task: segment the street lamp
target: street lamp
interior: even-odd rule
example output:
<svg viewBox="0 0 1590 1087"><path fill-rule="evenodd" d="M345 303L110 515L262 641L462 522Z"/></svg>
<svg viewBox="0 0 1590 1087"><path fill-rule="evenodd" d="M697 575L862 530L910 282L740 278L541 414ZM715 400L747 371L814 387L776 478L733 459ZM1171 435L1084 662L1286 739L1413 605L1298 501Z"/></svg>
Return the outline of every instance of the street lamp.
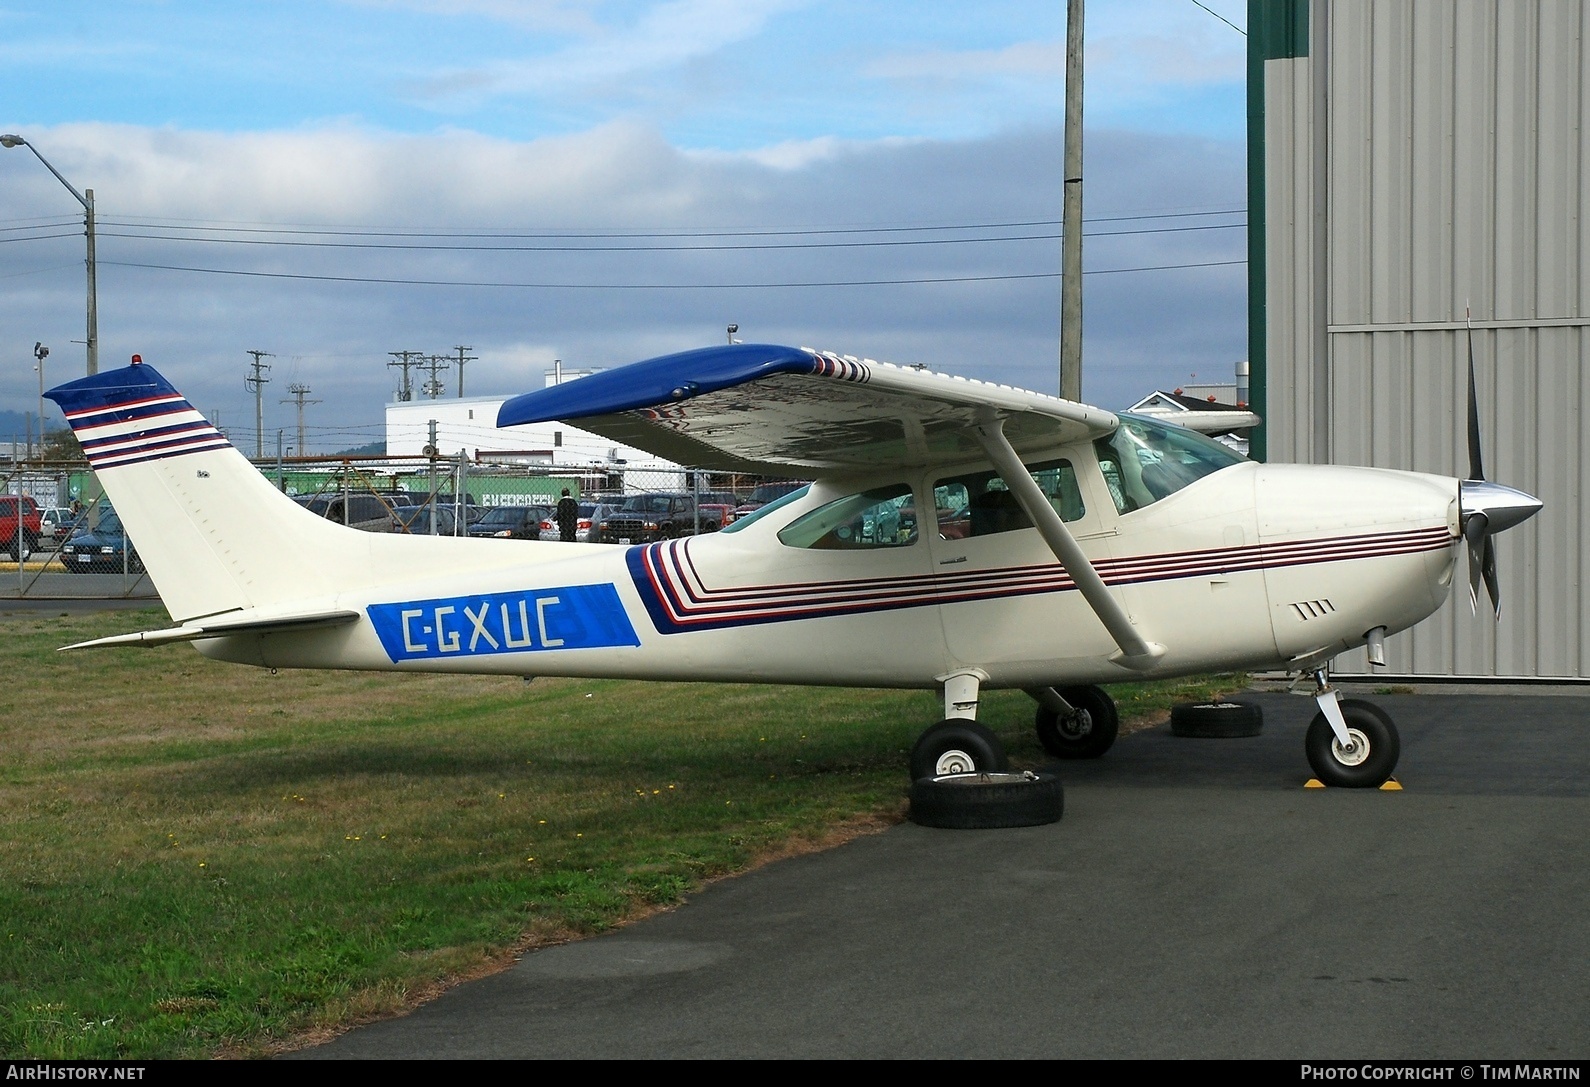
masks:
<svg viewBox="0 0 1590 1087"><path fill-rule="evenodd" d="M44 360L49 356L49 348L43 345L41 341L36 341L34 352L36 363L35 368L39 375L39 416L40 453L42 458L44 451L44 424L43 420L44 410L43 406L45 381L44 376Z"/></svg>
<svg viewBox="0 0 1590 1087"><path fill-rule="evenodd" d="M93 376L98 370L97 301L97 286L95 244L95 215L93 189L87 189L80 193L24 138L15 134L0 135L0 147L9 148L25 145L84 207L87 245L86 265L87 273L87 373Z"/></svg>

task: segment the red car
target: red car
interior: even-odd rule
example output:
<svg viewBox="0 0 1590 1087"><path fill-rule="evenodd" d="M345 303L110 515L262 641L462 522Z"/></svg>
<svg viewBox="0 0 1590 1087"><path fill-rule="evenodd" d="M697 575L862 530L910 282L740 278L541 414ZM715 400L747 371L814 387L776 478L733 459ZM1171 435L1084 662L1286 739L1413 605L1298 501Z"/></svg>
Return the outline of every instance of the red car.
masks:
<svg viewBox="0 0 1590 1087"><path fill-rule="evenodd" d="M42 528L40 509L30 496L0 495L0 549L11 550L15 545L19 530L19 502L20 506L20 530L23 537L24 550L30 552L37 547Z"/></svg>

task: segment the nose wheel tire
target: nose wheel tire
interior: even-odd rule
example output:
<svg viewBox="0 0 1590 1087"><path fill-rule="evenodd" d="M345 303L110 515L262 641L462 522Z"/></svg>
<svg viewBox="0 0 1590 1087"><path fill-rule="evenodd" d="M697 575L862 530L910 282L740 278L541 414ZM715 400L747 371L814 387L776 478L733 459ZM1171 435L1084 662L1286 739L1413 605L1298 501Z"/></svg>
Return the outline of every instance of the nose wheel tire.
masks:
<svg viewBox="0 0 1590 1087"><path fill-rule="evenodd" d="M992 731L973 720L959 719L945 719L923 731L911 752L909 763L912 780L966 773L998 773L1008 770L1008 759L1002 745Z"/></svg>
<svg viewBox="0 0 1590 1087"><path fill-rule="evenodd" d="M1400 754L1400 741L1396 727L1387 714L1374 704L1360 700L1341 700L1340 707L1346 724L1350 742L1344 745L1338 738L1324 714L1320 713L1313 718L1306 735L1305 745L1308 761L1317 778L1329 787L1377 788L1392 777Z"/></svg>
<svg viewBox="0 0 1590 1087"><path fill-rule="evenodd" d="M1038 740L1049 754L1060 759L1087 759L1100 757L1112 746L1118 735L1119 725L1116 705L1107 693L1097 686L1059 688L1058 692L1076 711L1071 714L1064 714L1039 706L1034 719Z"/></svg>

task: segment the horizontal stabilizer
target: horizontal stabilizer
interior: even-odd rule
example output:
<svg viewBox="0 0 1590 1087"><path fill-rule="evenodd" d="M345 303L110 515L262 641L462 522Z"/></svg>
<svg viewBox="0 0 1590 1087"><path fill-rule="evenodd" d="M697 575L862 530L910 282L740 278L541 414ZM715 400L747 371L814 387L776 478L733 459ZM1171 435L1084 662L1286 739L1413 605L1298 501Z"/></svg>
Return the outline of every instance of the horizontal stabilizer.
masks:
<svg viewBox="0 0 1590 1087"><path fill-rule="evenodd" d="M133 646L152 647L171 643L242 634L264 634L342 625L357 621L360 617L359 611L341 610L266 618L249 617L237 614L160 630L146 631L91 640L62 647L61 651L81 649Z"/></svg>

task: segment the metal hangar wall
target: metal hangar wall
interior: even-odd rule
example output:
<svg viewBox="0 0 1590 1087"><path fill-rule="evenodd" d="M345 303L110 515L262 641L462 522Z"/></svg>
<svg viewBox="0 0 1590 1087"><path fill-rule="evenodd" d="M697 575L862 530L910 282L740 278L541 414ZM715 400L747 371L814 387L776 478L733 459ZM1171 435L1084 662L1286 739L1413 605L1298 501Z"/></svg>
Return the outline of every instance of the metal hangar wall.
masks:
<svg viewBox="0 0 1590 1087"><path fill-rule="evenodd" d="M1503 604L1500 624L1470 613L1463 555L1448 605L1418 628L1387 641L1390 675L1586 679L1590 628L1583 591L1590 517L1583 500L1590 450L1583 434L1590 403L1585 364L1590 350L1590 280L1584 268L1590 249L1590 73L1586 53L1590 0L1249 0L1250 338L1254 401L1267 420L1254 452L1272 461L1347 463L1466 475L1466 308L1472 321L1486 476L1540 496L1546 507L1533 520L1496 538ZM1362 652L1338 660L1342 672L1369 672Z"/></svg>

